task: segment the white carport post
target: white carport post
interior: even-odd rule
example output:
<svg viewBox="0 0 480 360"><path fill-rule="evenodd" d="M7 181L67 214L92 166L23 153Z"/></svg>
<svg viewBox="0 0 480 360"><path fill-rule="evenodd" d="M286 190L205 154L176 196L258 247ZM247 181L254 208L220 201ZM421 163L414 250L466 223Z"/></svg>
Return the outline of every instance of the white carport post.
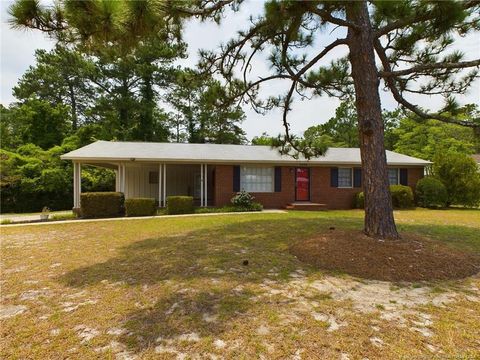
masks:
<svg viewBox="0 0 480 360"><path fill-rule="evenodd" d="M166 165L164 162L163 167L163 174L162 178L163 182L163 205L166 206Z"/></svg>
<svg viewBox="0 0 480 360"><path fill-rule="evenodd" d="M202 164L200 164L200 171L201 169L200 178L200 206L203 207L204 205L204 165Z"/></svg>
<svg viewBox="0 0 480 360"><path fill-rule="evenodd" d="M118 188L115 190L119 192L125 193L125 164L119 163L118 166L117 175L118 173L118 179L117 184L118 182Z"/></svg>
<svg viewBox="0 0 480 360"><path fill-rule="evenodd" d="M208 165L206 164L204 164L204 206L207 207L208 197Z"/></svg>
<svg viewBox="0 0 480 360"><path fill-rule="evenodd" d="M163 200L162 193L162 183L163 185L162 178L163 164L159 163L159 170L158 175L159 173L158 180L158 199L159 207L162 207Z"/></svg>
<svg viewBox="0 0 480 360"><path fill-rule="evenodd" d="M80 208L81 190L81 163L77 162L73 162L73 181L74 203L74 209L76 209Z"/></svg>
<svg viewBox="0 0 480 360"><path fill-rule="evenodd" d="M117 165L117 169L113 170L115 171L115 191L118 192L120 191L120 180L119 169Z"/></svg>

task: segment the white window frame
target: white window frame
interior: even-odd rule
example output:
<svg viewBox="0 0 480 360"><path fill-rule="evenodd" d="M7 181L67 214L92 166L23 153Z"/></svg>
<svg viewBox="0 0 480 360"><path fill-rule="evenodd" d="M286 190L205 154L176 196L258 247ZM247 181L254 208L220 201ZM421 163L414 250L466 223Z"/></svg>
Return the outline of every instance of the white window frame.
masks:
<svg viewBox="0 0 480 360"><path fill-rule="evenodd" d="M274 166L265 166L245 165L241 165L240 168L240 190L244 190L250 193L271 193L275 192L274 183L275 185L275 170ZM269 190L265 191L255 191L249 190L245 188L244 175L244 169L269 169L271 172L271 185Z"/></svg>
<svg viewBox="0 0 480 360"><path fill-rule="evenodd" d="M387 168L387 176L389 183L389 185L400 185L400 169L398 168ZM397 176L397 180L396 184L391 184L390 181L389 171L392 170L396 170Z"/></svg>
<svg viewBox="0 0 480 360"><path fill-rule="evenodd" d="M338 170L337 178L338 182L338 188L343 188L348 189L353 188L354 179L353 178L354 174L353 173L353 167L339 167ZM340 186L340 169L350 169L350 175L351 173L350 180L350 186Z"/></svg>

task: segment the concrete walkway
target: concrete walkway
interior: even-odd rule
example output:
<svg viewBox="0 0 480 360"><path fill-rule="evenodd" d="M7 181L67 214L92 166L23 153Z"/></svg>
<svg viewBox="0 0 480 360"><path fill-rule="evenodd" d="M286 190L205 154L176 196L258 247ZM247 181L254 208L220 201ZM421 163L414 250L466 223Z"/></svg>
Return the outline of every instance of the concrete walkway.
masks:
<svg viewBox="0 0 480 360"><path fill-rule="evenodd" d="M132 217L101 218L97 219L80 219L70 220L48 221L31 223L9 224L1 225L1 227L35 226L48 225L73 223L94 222L117 221L139 220L156 219L165 219L187 217L202 217L209 216L232 215L239 215L262 214L269 214L288 213L284 210L261 210L263 211L243 212L233 212L215 213L193 214L165 215L152 216ZM28 215L27 217L33 216L35 220L39 219L39 215Z"/></svg>

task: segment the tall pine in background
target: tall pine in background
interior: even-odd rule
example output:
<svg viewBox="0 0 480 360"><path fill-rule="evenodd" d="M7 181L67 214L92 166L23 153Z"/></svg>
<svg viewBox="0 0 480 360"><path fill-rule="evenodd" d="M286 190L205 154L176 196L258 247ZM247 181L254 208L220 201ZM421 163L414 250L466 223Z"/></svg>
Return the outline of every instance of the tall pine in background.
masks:
<svg viewBox="0 0 480 360"><path fill-rule="evenodd" d="M353 93L357 112L365 198L365 234L386 239L398 239L388 185L382 114L379 92L380 86L385 87L399 104L419 116L476 128L480 128L480 119L466 120L455 117L456 105L453 96L466 91L478 75L479 59L463 59L463 54L449 50L456 37L478 31L480 27L480 4L476 0L431 2L413 1L267 1L262 14L252 17L251 26L221 48L220 53L204 53L204 69L222 74L227 82L244 84L235 95L244 99L260 110L282 107L285 132L283 151L311 156L323 154L325 147L298 141L290 134L288 115L295 97L316 96L335 96L343 98ZM36 0L18 0L11 9L15 25L59 33L58 37L92 46L114 42L132 46L153 32L168 31L177 35L181 30L181 18L195 16L221 21L222 15L232 16L230 10L237 10L241 4L233 0L216 1L200 0L186 2L150 1L112 1L92 0L82 1L62 0L53 8L40 7ZM410 95L446 95L446 107L435 112L429 112L412 103ZM288 83L285 93L262 101L258 96L259 87L265 82L277 80ZM252 60L265 53L269 54L270 70L257 79L249 79ZM330 61L325 59L341 52L331 52L342 48L343 54ZM240 79L235 78L239 69L243 73Z"/></svg>

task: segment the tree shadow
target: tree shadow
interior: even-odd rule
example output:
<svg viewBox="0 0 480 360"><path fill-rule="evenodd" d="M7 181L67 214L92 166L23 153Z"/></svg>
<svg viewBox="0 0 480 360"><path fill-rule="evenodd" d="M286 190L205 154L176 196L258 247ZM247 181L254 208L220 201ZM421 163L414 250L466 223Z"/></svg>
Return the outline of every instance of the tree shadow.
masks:
<svg viewBox="0 0 480 360"><path fill-rule="evenodd" d="M277 281L290 281L289 275L300 268L308 273L323 272L301 262L288 252L289 247L298 240L328 231L330 227L362 229L362 219L349 217L318 217L306 218L294 214L284 219L258 219L226 224L219 223L206 228L194 230L178 235L163 235L139 240L120 249L119 255L104 262L78 268L59 277L58 281L69 287L83 288L106 281L110 283L123 282L128 287L136 289L144 285L151 286L169 281L177 286L155 295L155 304L135 309L125 315L126 320L122 325L128 332L118 338L131 352L140 353L153 346L175 344L175 348L189 352L199 348L203 339L219 338L238 321L262 305L251 300L256 294L248 290L250 285L259 285L269 278L273 269L278 272ZM427 234L433 227L438 231L467 231L466 236L470 237L476 229L446 226L401 225L403 230ZM222 280L229 286L209 287L212 279ZM197 342L181 337L198 335L202 340ZM235 291L237 284L245 285L245 290ZM243 265L244 260L248 260L248 265Z"/></svg>
<svg viewBox="0 0 480 360"><path fill-rule="evenodd" d="M252 313L259 304L250 299L256 295L252 290L269 278L280 282L290 280L289 275L300 268L310 271L316 271L296 259L288 250L291 244L301 238L320 231L327 231L332 224L332 220L315 218L303 220L294 216L284 220L257 219L227 224L214 224L210 227L191 231L180 235L162 235L139 240L119 249L118 255L99 263L78 268L59 276L57 280L68 287L85 288L101 284L110 285L120 282L134 291L142 291L143 286L155 288L154 301L144 307L130 309L121 325L127 332L118 338L131 352L140 353L149 348L172 341L183 349L200 345L194 342L182 341L181 336L192 332L203 338L219 337L238 320ZM209 315L216 317L214 321L209 321ZM278 272L274 278L271 274L272 270ZM212 280L221 282L217 287ZM156 342L159 337L166 341ZM235 289L242 284L242 290ZM243 264L248 259L248 265Z"/></svg>
<svg viewBox="0 0 480 360"><path fill-rule="evenodd" d="M315 218L301 220L294 217L286 220L255 220L225 225L215 225L205 229L193 230L185 234L160 236L153 238L142 239L120 249L120 255L103 262L75 269L59 277L58 281L70 287L81 287L93 285L105 280L109 282L123 282L130 285L151 285L167 280L189 280L215 276L220 278L260 280L274 266L293 271L298 264L294 257L289 255L287 249L296 240L327 229L332 225L344 226L342 220L322 219ZM243 265L243 260L248 260L248 266Z"/></svg>

